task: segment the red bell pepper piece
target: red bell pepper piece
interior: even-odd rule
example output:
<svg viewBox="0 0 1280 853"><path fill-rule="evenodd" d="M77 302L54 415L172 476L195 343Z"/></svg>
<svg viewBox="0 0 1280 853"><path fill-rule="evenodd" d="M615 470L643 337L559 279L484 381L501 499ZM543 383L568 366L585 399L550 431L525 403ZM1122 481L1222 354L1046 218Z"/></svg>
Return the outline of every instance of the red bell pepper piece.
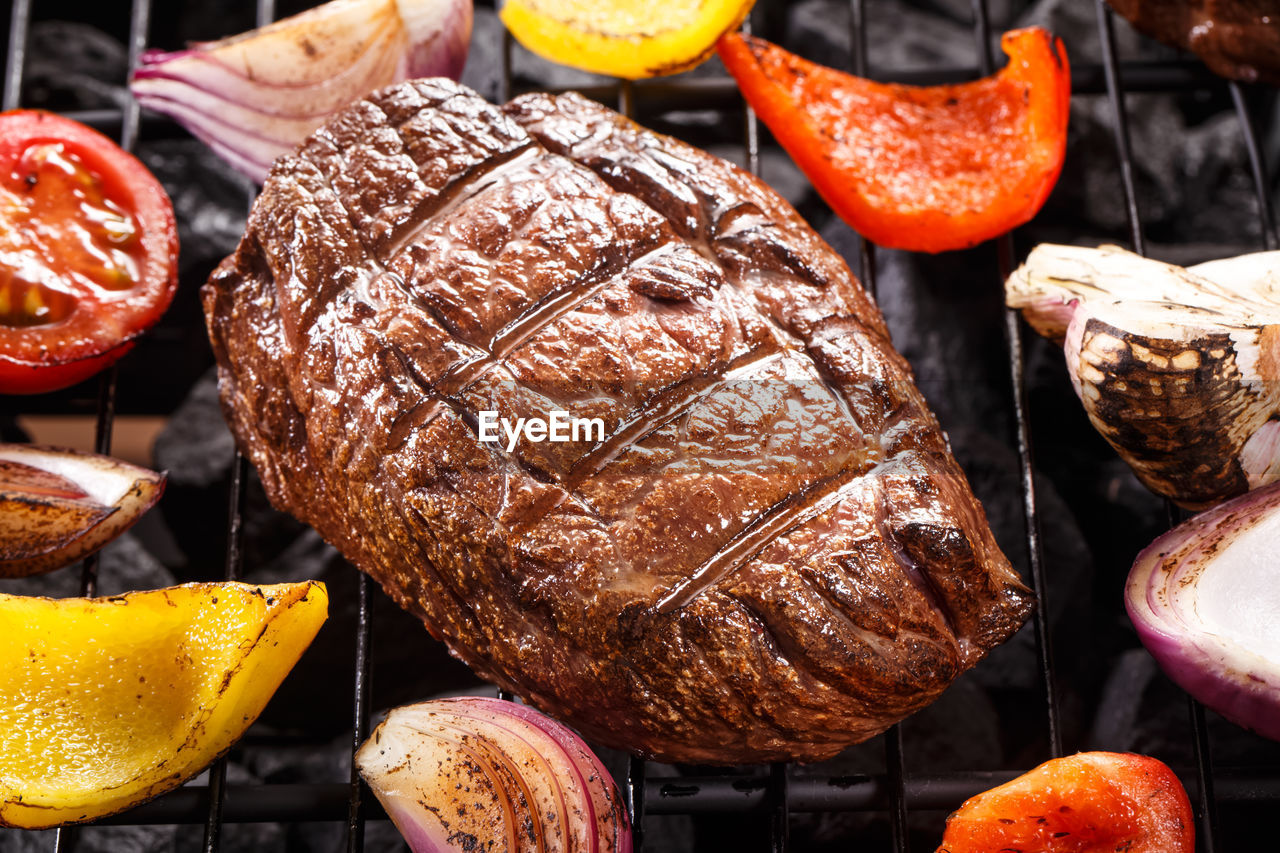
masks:
<svg viewBox="0 0 1280 853"><path fill-rule="evenodd" d="M878 83L814 64L763 40L735 33L721 37L717 50L748 101L834 210L862 235L882 246L932 252L970 247L1029 221L1043 204L1059 176L1064 156L1070 97L1070 70L1062 42L1038 27L1007 32L1001 43L1011 62L995 76L957 85L925 87Z"/></svg>
<svg viewBox="0 0 1280 853"><path fill-rule="evenodd" d="M1008 783L971 798L948 818L943 840L936 853L992 853L996 851L1022 851L1042 853L1194 853L1194 828L1190 802L1180 782L1168 767L1154 758L1122 753L1088 752L1049 761Z"/></svg>

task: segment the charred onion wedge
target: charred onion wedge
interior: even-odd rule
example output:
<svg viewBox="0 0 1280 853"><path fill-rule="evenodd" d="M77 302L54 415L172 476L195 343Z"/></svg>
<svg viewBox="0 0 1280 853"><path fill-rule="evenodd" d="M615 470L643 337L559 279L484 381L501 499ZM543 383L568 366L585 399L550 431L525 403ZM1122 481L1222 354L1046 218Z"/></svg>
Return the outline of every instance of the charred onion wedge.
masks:
<svg viewBox="0 0 1280 853"><path fill-rule="evenodd" d="M165 475L106 456L32 445L0 444L0 577L23 577L50 571L70 564L98 550L132 525L159 499L164 489Z"/></svg>
<svg viewBox="0 0 1280 853"><path fill-rule="evenodd" d="M356 766L415 853L455 850L497 850L524 853L632 853L632 841L627 814L611 776L585 743L564 725L523 704L482 697L462 697L425 702L394 709L355 755Z"/></svg>
<svg viewBox="0 0 1280 853"><path fill-rule="evenodd" d="M1093 424L1149 488L1188 509L1202 509L1280 478L1280 315L1280 252L1257 253L1186 268L1147 259L1116 247L1086 248L1045 244L1036 248L1006 283L1006 304L1021 311L1035 330L1063 345L1072 382Z"/></svg>

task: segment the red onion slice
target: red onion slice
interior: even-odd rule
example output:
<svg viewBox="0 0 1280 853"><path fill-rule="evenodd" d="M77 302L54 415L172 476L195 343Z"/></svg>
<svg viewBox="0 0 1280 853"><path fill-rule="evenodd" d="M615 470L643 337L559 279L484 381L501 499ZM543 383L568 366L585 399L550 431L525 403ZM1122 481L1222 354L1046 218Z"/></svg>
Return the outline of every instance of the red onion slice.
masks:
<svg viewBox="0 0 1280 853"><path fill-rule="evenodd" d="M472 0L335 0L260 29L218 41L201 43L179 52L147 51L129 85L141 106L172 117L239 171L261 184L275 159L289 152L337 111L377 88L414 77L445 76L457 80L465 64L473 17Z"/></svg>
<svg viewBox="0 0 1280 853"><path fill-rule="evenodd" d="M1199 515L1158 538L1137 557L1126 586L1126 607L1141 640L1169 677L1205 705L1235 723L1271 739L1280 740L1280 559L1280 483L1247 493Z"/></svg>
<svg viewBox="0 0 1280 853"><path fill-rule="evenodd" d="M618 792L605 768L576 735L554 720L524 706L494 699L471 697L432 701L394 709L356 754L356 766L415 853L460 849L589 853L632 853L629 823Z"/></svg>
<svg viewBox="0 0 1280 853"><path fill-rule="evenodd" d="M102 547L134 524L162 496L166 476L110 457L55 448L21 444L0 444L0 578L24 577L49 571L77 562Z"/></svg>

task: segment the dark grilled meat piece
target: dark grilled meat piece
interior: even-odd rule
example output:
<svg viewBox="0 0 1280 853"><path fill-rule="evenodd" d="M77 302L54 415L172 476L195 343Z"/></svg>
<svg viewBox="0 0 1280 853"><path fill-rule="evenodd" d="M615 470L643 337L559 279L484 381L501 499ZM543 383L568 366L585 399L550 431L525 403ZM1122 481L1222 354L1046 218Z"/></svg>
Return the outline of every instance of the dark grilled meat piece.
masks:
<svg viewBox="0 0 1280 853"><path fill-rule="evenodd" d="M1140 31L1162 42L1197 54L1211 70L1222 76L1249 82L1260 81L1280 86L1280 4L1273 0L1108 0L1109 4Z"/></svg>
<svg viewBox="0 0 1280 853"><path fill-rule="evenodd" d="M669 760L719 764L827 757L917 710L1024 622L1033 600L994 542L984 516L874 307L840 258L759 180L701 151L650 132L579 96L532 95L498 108L449 81L415 81L381 91L348 109L272 170L238 249L214 274L203 293L227 418L276 505L312 525L477 671L605 744ZM478 440L479 411L514 419L561 411L605 421L604 441L487 443Z"/></svg>

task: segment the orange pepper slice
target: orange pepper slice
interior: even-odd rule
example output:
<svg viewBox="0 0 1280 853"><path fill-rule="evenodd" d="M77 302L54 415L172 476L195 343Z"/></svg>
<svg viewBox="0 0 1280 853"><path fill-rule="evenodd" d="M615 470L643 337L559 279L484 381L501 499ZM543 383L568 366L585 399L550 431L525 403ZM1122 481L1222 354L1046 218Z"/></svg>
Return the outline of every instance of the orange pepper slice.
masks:
<svg viewBox="0 0 1280 853"><path fill-rule="evenodd" d="M717 50L748 101L831 207L863 236L882 246L934 253L973 246L1033 219L1057 181L1064 157L1070 102L1070 71L1063 43L1039 27L1006 32L1001 44L1011 61L994 76L956 85L924 87L879 83L812 63L763 40L735 33L721 38Z"/></svg>

